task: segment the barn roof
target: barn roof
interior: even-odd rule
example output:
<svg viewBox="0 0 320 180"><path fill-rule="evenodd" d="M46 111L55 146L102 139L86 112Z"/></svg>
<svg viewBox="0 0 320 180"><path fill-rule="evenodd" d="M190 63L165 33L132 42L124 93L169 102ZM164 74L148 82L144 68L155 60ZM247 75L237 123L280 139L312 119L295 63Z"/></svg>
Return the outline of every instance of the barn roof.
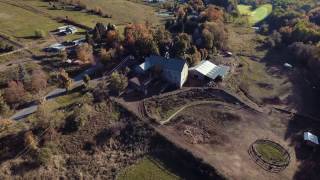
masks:
<svg viewBox="0 0 320 180"><path fill-rule="evenodd" d="M167 59L163 57L159 56L151 56L147 58L146 58L145 62L139 65L139 68L140 66L141 70L146 71L156 65L160 65L162 68L171 70L172 71L180 72L182 71L184 66L186 63L184 60L176 58Z"/></svg>

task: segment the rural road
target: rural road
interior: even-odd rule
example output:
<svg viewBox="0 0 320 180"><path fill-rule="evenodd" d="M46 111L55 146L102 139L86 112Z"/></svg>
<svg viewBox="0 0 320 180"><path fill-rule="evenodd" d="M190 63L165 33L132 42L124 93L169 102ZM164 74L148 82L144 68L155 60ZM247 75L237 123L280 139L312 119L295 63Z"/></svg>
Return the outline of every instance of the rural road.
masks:
<svg viewBox="0 0 320 180"><path fill-rule="evenodd" d="M36 111L38 107L38 104L35 102L33 102L30 106L21 110L17 112L12 116L11 115L10 119L15 120L19 120L28 116ZM74 80L73 87L74 88L81 86L83 83L83 78L86 74L89 75L94 73L97 69L101 67L101 64L96 64L98 65L93 66L79 74L75 77L72 79ZM64 88L56 88L45 96L46 100L49 101L54 100L55 98L60 96L66 93L66 89ZM111 75L113 72L117 70L124 65L125 65L128 60L132 60L135 58L132 56L128 56L122 60L117 66L107 73L104 74L104 77L107 76ZM103 77L101 78L92 79L91 82L94 81L99 81L103 79Z"/></svg>
<svg viewBox="0 0 320 180"><path fill-rule="evenodd" d="M15 120L19 120L33 113L37 110L38 104L35 102L33 102L30 106L21 110L17 112L12 116L9 118ZM72 79L74 80L73 87L74 88L81 86L83 83L83 82L82 78L87 74L91 74L96 71L95 70L99 68L99 66L93 66L83 72ZM57 97L66 93L66 89L64 88L57 88L52 91L48 93L45 97L47 101L49 101L53 100Z"/></svg>

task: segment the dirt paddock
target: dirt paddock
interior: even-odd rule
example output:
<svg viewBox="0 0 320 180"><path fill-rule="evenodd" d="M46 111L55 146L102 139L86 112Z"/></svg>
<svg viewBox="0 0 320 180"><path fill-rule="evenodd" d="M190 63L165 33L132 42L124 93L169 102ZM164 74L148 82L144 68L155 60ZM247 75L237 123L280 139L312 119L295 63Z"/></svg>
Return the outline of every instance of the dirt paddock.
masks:
<svg viewBox="0 0 320 180"><path fill-rule="evenodd" d="M285 129L282 128L280 119L284 117L270 116L256 112L252 112L248 109L244 109L236 105L224 105L219 103L206 104L198 105L187 108L178 114L171 122L166 125L160 126L161 132L175 143L188 150L208 163L215 167L218 171L229 179L292 179L299 166L295 158L295 153L288 140L285 140ZM288 167L280 173L270 173L264 170L253 162L248 154L248 149L251 143L258 139L269 139L279 143L287 149L288 149L292 158ZM278 126L274 126L275 122Z"/></svg>

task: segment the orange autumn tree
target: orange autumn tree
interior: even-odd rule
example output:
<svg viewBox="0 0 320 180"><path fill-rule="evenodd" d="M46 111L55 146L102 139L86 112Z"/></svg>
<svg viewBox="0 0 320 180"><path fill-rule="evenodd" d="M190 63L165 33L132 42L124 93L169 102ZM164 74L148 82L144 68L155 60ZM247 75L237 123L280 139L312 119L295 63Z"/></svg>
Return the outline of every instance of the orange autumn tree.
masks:
<svg viewBox="0 0 320 180"><path fill-rule="evenodd" d="M90 63L94 63L93 51L92 46L87 43L86 43L82 44L83 45L77 47L76 50L77 57L82 63L86 64Z"/></svg>
<svg viewBox="0 0 320 180"><path fill-rule="evenodd" d="M209 5L201 14L200 16L210 22L222 22L224 17L224 15L223 10L217 7L218 6Z"/></svg>
<svg viewBox="0 0 320 180"><path fill-rule="evenodd" d="M119 33L115 30L109 30L111 31L107 31L106 36L106 42L107 44L111 44L112 45L115 41L119 40Z"/></svg>
<svg viewBox="0 0 320 180"><path fill-rule="evenodd" d="M131 24L126 26L124 33L125 39L125 46L126 46L128 51L129 51L133 54L141 57L142 56L147 56L151 54L159 54L159 53L158 47L153 37L153 33L151 29L148 25L144 24Z"/></svg>

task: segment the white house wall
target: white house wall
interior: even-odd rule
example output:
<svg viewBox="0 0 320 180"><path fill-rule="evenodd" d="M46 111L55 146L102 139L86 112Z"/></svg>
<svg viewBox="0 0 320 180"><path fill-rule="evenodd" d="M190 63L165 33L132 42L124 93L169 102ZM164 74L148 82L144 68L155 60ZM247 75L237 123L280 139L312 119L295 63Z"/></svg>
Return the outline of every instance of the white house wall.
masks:
<svg viewBox="0 0 320 180"><path fill-rule="evenodd" d="M180 79L181 77L180 82L180 89L186 81L188 76L188 66L189 65L185 64L181 73Z"/></svg>

